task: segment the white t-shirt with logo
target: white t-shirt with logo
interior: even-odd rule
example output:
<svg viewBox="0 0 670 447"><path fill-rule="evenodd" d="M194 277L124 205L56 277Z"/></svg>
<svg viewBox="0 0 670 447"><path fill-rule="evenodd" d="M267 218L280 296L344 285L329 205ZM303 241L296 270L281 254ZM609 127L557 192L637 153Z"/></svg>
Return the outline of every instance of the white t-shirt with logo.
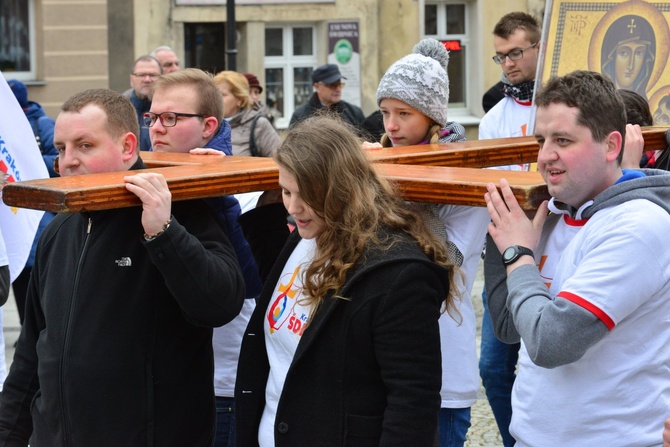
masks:
<svg viewBox="0 0 670 447"><path fill-rule="evenodd" d="M670 253L667 249L667 232L670 222L666 211L645 200L633 200L598 211L580 229L570 226L567 219L560 223L551 235L568 242L564 248L550 240L543 252L549 255L544 264L540 259L541 275L549 284L550 294L570 301L590 311L608 326L610 332L593 346L577 361L551 369L537 366L530 359L523 343L519 355L519 374L514 384L512 399L513 411L510 432L517 441L517 446L590 446L602 445L627 447L661 445L662 422L670 407L670 297ZM560 254L551 266L552 250Z"/></svg>
<svg viewBox="0 0 670 447"><path fill-rule="evenodd" d="M533 135L532 122L534 111L534 107L530 101L526 102L520 102L510 96L506 96L487 112L480 122L479 129L479 140L488 139L514 137L528 136Z"/></svg>
<svg viewBox="0 0 670 447"><path fill-rule="evenodd" d="M265 315L264 332L266 347L270 368L265 395L265 405L259 428L258 438L260 447L269 447L274 446L274 428L277 408L288 370L291 364L301 338L309 320L311 308L305 305L302 285L304 272L313 260L316 248L315 239L303 239L297 245L285 265L277 283Z"/></svg>
<svg viewBox="0 0 670 447"><path fill-rule="evenodd" d="M534 107L531 102L520 102L510 96L506 96L486 113L479 124L478 133L478 140L502 138L529 136L533 135L533 128ZM528 171L530 166L526 163L495 168L501 170L524 171Z"/></svg>

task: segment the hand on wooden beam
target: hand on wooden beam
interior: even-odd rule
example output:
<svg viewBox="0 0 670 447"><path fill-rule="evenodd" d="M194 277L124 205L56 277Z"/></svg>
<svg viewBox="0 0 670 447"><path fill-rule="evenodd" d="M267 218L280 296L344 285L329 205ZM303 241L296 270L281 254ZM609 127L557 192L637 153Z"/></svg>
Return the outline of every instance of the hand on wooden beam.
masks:
<svg viewBox="0 0 670 447"><path fill-rule="evenodd" d="M507 180L503 178L500 182L500 190L492 183L488 183L485 198L487 209L491 218L488 231L501 254L508 248L515 245L528 248L535 252L540 239L542 228L548 214L548 201L544 200L539 206L533 220L529 219L519 204ZM535 265L534 259L530 258L522 262L518 262L508 267L508 274L515 268L526 263L531 263Z"/></svg>
<svg viewBox="0 0 670 447"><path fill-rule="evenodd" d="M166 180L164 176L157 173L148 172L124 177L126 189L135 195L141 200L143 211L141 220L145 235L154 236L163 231L170 220L171 212L172 197Z"/></svg>

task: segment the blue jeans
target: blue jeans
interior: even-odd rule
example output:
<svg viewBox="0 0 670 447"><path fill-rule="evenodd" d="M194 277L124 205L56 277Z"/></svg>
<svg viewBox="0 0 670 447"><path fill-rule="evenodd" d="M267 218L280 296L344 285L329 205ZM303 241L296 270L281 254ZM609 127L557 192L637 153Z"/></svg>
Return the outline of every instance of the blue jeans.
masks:
<svg viewBox="0 0 670 447"><path fill-rule="evenodd" d="M519 343L509 345L502 342L495 337L493 330L491 318L488 309L485 291L481 295L484 307L481 336L481 347L479 365L480 376L490 405L500 432L505 447L512 447L516 442L509 432L509 427L512 415L511 398L511 393L514 381L516 377L515 371L518 358Z"/></svg>
<svg viewBox="0 0 670 447"><path fill-rule="evenodd" d="M440 447L463 447L466 440L467 431L471 425L470 419L471 413L470 407L454 409L448 408L441 408L439 414L438 422L440 443Z"/></svg>
<svg viewBox="0 0 670 447"><path fill-rule="evenodd" d="M234 398L224 397L220 397L216 396L216 426L215 447L235 447L235 425L234 402Z"/></svg>

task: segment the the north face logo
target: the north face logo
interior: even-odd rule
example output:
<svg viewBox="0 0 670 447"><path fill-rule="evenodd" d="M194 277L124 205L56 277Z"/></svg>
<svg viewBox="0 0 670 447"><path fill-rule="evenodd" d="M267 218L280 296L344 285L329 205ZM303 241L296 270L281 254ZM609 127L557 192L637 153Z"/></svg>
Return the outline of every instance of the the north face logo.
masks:
<svg viewBox="0 0 670 447"><path fill-rule="evenodd" d="M122 257L121 259L117 260L115 260L115 263L120 267L130 267L132 264L131 258L129 257Z"/></svg>

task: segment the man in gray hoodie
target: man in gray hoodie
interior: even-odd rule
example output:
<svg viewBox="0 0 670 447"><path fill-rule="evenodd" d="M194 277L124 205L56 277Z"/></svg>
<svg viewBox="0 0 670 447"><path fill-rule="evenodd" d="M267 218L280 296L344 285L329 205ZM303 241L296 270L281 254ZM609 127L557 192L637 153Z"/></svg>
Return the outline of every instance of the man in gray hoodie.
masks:
<svg viewBox="0 0 670 447"><path fill-rule="evenodd" d="M513 414L510 431L519 446L609 445L626 446L659 445L664 418L670 413L670 242L667 236L670 225L670 173L654 170L622 170L620 166L625 138L626 118L622 101L612 82L596 72L579 71L550 80L538 94L535 136L540 145L538 168L548 186L552 199L542 204L532 221L524 215L504 178L500 183L500 192L490 183L486 199L491 220L485 266L486 289L494 330L502 342L521 342L518 375L512 395Z"/></svg>

